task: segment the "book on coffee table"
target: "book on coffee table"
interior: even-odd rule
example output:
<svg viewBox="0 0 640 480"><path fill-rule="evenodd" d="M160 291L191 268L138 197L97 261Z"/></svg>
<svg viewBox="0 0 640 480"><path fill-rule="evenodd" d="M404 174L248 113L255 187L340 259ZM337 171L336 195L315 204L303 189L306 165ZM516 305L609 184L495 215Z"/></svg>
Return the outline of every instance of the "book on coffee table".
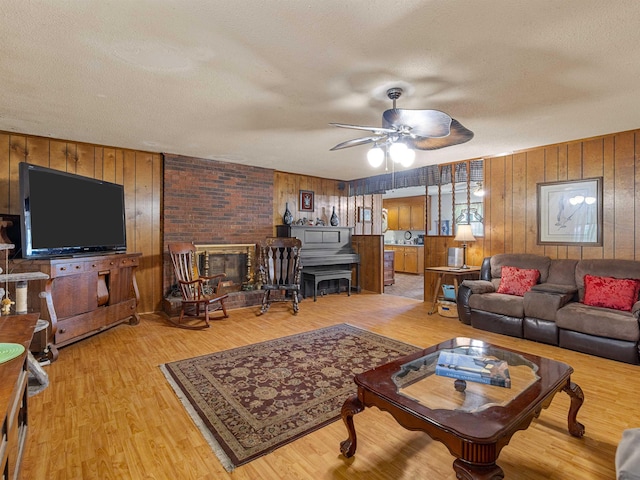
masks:
<svg viewBox="0 0 640 480"><path fill-rule="evenodd" d="M491 357L466 355L447 351L442 351L439 355L435 371L436 375L444 376L462 380L476 382L510 388L511 386L511 379L509 374L507 362Z"/></svg>

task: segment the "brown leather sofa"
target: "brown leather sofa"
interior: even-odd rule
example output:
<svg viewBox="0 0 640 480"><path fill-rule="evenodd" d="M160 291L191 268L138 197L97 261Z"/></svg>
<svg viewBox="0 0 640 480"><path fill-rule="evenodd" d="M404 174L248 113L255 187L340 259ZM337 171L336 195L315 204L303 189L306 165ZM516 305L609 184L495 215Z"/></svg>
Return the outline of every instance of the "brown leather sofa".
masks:
<svg viewBox="0 0 640 480"><path fill-rule="evenodd" d="M602 259L584 260L556 259L534 254L499 254L484 259L481 269L480 280L465 280L458 290L457 301L459 318L464 323L480 329L549 344L632 364L640 364L640 301L636 301L630 312L586 305L582 302L584 298L584 276L588 274L603 277L627 278L640 279L640 262L629 260L606 260ZM521 297L497 293L501 279L501 271L504 266L540 270L539 282Z"/></svg>

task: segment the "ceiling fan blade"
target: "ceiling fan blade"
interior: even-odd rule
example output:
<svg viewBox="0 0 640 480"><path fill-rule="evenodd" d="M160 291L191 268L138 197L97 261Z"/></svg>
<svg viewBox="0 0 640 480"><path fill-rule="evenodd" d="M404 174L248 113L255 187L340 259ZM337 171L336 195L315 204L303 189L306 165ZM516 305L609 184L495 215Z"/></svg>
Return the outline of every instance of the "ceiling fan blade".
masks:
<svg viewBox="0 0 640 480"><path fill-rule="evenodd" d="M348 128L353 129L370 131L374 133L379 135L383 134L396 133L398 129L392 128L379 127L367 126L361 126L346 124L334 123L330 123L330 125L343 128Z"/></svg>
<svg viewBox="0 0 640 480"><path fill-rule="evenodd" d="M422 150L434 150L468 142L474 137L474 133L463 126L456 120L453 119L451 121L451 132L447 137L435 138L424 137L408 138L406 141L408 146Z"/></svg>
<svg viewBox="0 0 640 480"><path fill-rule="evenodd" d="M445 137L449 135L452 118L447 114L438 110L419 110L397 109L388 109L383 114L383 121L382 123L384 127L393 127L407 126L411 128L410 133L418 136L434 138Z"/></svg>
<svg viewBox="0 0 640 480"><path fill-rule="evenodd" d="M350 140L340 143L329 150L332 151L350 147L372 143L383 140L387 136L372 136L368 137L364 137Z"/></svg>

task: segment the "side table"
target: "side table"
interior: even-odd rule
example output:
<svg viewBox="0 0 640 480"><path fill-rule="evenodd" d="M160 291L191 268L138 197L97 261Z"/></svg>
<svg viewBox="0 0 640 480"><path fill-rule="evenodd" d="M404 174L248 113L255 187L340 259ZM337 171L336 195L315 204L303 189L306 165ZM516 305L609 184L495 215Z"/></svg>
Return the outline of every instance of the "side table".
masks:
<svg viewBox="0 0 640 480"><path fill-rule="evenodd" d="M458 281L460 277L468 277L476 279L479 278L481 267L477 266L469 266L468 268L446 267L439 267L425 267L425 273L434 273L438 274L436 285L433 295L432 304L432 308L428 314L431 315L436 311L437 305L437 298L442 284L446 276L453 277L454 289L457 298L458 286Z"/></svg>

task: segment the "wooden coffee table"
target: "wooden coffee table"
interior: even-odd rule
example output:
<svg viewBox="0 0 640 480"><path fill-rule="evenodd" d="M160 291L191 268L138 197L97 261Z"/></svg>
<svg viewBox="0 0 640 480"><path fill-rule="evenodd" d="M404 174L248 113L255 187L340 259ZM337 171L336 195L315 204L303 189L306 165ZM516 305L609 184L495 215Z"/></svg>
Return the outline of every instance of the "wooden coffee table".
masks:
<svg viewBox="0 0 640 480"><path fill-rule="evenodd" d="M571 381L572 367L564 363L492 345L482 341L459 337L452 339L355 376L358 392L344 402L341 413L350 437L341 443L341 451L346 458L355 455L357 442L353 416L367 407L375 406L390 413L401 426L410 430L418 430L443 443L456 458L453 465L458 479L502 479L505 473L496 463L501 449L508 444L514 432L526 429L543 408L547 408L558 391L565 391L571 398L568 419L568 430L571 435L582 438L585 427L575 419L584 399L583 391ZM468 381L463 385L454 379L434 374L439 353L443 350L477 356L488 356L507 361L512 382L509 388Z"/></svg>

